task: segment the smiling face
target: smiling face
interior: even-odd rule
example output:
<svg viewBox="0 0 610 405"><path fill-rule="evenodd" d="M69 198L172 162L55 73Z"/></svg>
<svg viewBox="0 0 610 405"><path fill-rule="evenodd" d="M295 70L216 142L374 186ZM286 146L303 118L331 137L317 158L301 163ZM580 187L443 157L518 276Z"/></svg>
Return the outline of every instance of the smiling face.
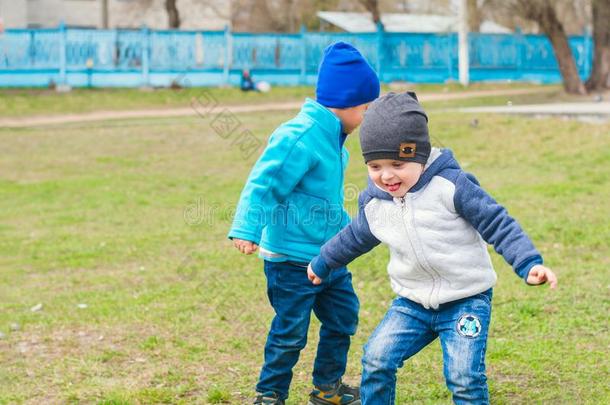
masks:
<svg viewBox="0 0 610 405"><path fill-rule="evenodd" d="M389 193L394 197L403 197L418 181L423 171L424 165L416 162L406 162L397 160L385 159L378 159L367 162L368 173L370 177L378 187Z"/></svg>

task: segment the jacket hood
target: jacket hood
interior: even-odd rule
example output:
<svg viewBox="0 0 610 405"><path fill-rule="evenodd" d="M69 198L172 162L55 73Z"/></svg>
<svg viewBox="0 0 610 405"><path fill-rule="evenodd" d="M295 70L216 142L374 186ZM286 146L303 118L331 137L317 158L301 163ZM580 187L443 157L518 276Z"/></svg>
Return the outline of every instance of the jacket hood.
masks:
<svg viewBox="0 0 610 405"><path fill-rule="evenodd" d="M433 148L423 173L418 181L407 193L410 193L418 191L427 185L433 177L446 170L455 169L459 170L461 169L451 150L447 149L443 149ZM367 189L363 192L370 198L374 198L386 200L393 200L393 196L387 192L379 188L369 176Z"/></svg>

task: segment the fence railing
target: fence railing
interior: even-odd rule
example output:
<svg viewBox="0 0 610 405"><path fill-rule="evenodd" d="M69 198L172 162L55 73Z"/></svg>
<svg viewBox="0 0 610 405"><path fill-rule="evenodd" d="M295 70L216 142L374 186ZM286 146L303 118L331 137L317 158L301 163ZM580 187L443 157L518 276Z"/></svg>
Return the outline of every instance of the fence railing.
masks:
<svg viewBox="0 0 610 405"><path fill-rule="evenodd" d="M324 47L339 40L352 43L361 51L378 73L382 81L443 82L458 79L458 54L457 33L388 33L380 30L375 33L330 33L301 31L297 34L264 34L234 33L227 29L223 31L159 31L143 28L139 30L96 30L59 27L55 29L16 29L0 34L0 87L21 86L47 86L51 83L78 86L106 87L169 86L172 82L185 86L236 85L243 69L250 69L255 79L283 85L313 84ZM548 82L560 82L560 74L550 42L544 35L469 33L470 77L472 81L504 80ZM591 36L570 36L569 41L580 73L583 78L590 73L593 48Z"/></svg>

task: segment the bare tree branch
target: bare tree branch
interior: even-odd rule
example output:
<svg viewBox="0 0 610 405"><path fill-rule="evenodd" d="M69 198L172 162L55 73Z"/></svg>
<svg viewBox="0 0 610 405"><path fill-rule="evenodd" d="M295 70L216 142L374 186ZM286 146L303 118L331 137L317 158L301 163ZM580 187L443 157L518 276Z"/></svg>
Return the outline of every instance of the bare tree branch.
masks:
<svg viewBox="0 0 610 405"><path fill-rule="evenodd" d="M165 0L165 8L167 12L168 18L168 22L169 28L179 28L181 23L180 19L179 12L176 5L176 0Z"/></svg>
<svg viewBox="0 0 610 405"><path fill-rule="evenodd" d="M365 7L368 12L370 12L374 23L377 25L377 24L381 23L381 16L379 8L379 4L378 0L359 0L361 4Z"/></svg>
<svg viewBox="0 0 610 405"><path fill-rule="evenodd" d="M469 31L474 32L479 32L483 20L482 9L484 1L482 2L480 7L477 0L467 0L467 5L468 25Z"/></svg>
<svg viewBox="0 0 610 405"><path fill-rule="evenodd" d="M568 42L567 34L562 23L558 18L552 0L497 0L493 2L498 7L504 7L510 12L532 21L536 22L549 39L552 45L559 67L563 81L564 88L567 93L578 94L586 94L586 89L580 78L572 52Z"/></svg>

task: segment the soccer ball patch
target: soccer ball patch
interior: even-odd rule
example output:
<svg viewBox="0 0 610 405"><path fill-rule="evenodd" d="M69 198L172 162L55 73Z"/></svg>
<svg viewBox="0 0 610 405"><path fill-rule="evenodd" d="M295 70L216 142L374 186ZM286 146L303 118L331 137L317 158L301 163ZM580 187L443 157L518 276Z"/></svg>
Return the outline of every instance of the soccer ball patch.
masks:
<svg viewBox="0 0 610 405"><path fill-rule="evenodd" d="M457 323L457 330L460 335L471 338L477 337L480 333L482 328L480 320L476 316L469 314L461 316Z"/></svg>

